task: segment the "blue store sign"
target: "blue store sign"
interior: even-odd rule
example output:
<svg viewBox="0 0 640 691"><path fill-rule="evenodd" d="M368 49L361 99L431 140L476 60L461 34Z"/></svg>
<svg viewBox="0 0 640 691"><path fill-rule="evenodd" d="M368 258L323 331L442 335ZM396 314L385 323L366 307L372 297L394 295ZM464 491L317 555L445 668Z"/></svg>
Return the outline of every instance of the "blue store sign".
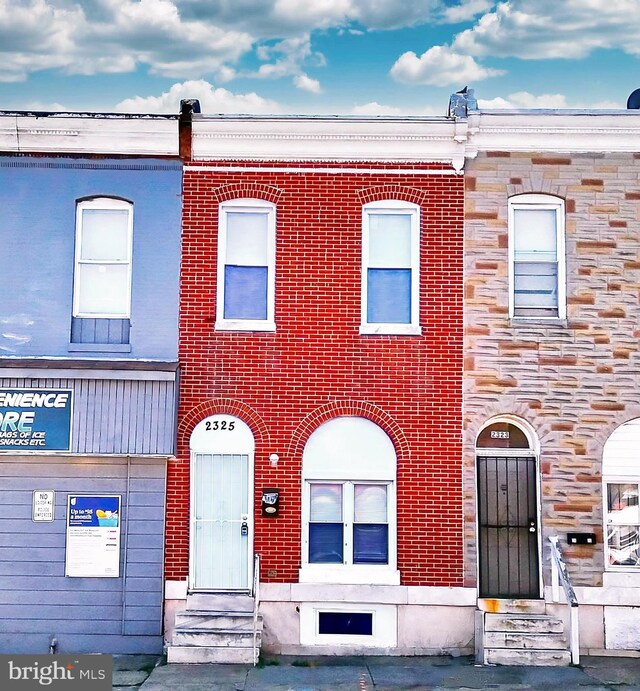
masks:
<svg viewBox="0 0 640 691"><path fill-rule="evenodd" d="M72 403L73 391L65 389L0 389L0 451L70 451L71 437Z"/></svg>

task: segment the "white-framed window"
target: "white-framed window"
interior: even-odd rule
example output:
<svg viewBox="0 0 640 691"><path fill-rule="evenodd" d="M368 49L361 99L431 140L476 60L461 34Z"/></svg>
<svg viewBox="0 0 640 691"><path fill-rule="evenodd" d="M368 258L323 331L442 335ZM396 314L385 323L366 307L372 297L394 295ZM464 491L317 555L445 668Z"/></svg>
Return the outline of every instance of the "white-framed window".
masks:
<svg viewBox="0 0 640 691"><path fill-rule="evenodd" d="M130 319L132 252L133 204L124 200L109 198L95 198L78 202L76 213L76 242L74 280L73 317Z"/></svg>
<svg viewBox="0 0 640 691"><path fill-rule="evenodd" d="M361 302L362 306L360 334L420 334L419 315L419 259L420 237L420 209L416 204L395 200L387 200L369 203L363 207L362 274Z"/></svg>
<svg viewBox="0 0 640 691"><path fill-rule="evenodd" d="M565 216L564 201L557 197L541 194L522 194L510 198L508 205L509 249L509 277L510 281L509 314L511 318L553 318L566 319L566 272L564 220Z"/></svg>
<svg viewBox="0 0 640 691"><path fill-rule="evenodd" d="M305 488L307 495L304 503L308 504L309 518L306 527L307 560L309 564L339 564L343 565L370 564L389 565L389 484L357 482L306 482Z"/></svg>
<svg viewBox="0 0 640 691"><path fill-rule="evenodd" d="M274 306L275 296L275 205L265 201L253 199L237 199L221 203L219 209L218 262L216 330L244 330L271 331L275 330Z"/></svg>
<svg viewBox="0 0 640 691"><path fill-rule="evenodd" d="M640 418L635 418L621 425L613 432L604 445L602 469L603 479L603 504L605 547L605 568L610 571L640 571L640 467L637 460L637 450L640 444Z"/></svg>
<svg viewBox="0 0 640 691"><path fill-rule="evenodd" d="M304 602L300 604L300 644L305 645L357 646L392 648L397 645L397 624L398 616L397 607L392 604L337 602L323 601L325 602Z"/></svg>
<svg viewBox="0 0 640 691"><path fill-rule="evenodd" d="M640 506L639 502L640 486L638 482L615 482L607 481L606 486L606 536L607 566L612 567L640 567Z"/></svg>
<svg viewBox="0 0 640 691"><path fill-rule="evenodd" d="M300 582L347 583L374 583L399 584L399 574L396 569L397 555L396 518L396 456L393 444L385 432L374 423L364 418L345 416L328 421L315 430L306 444L303 456L302 517L302 564L300 574Z"/></svg>

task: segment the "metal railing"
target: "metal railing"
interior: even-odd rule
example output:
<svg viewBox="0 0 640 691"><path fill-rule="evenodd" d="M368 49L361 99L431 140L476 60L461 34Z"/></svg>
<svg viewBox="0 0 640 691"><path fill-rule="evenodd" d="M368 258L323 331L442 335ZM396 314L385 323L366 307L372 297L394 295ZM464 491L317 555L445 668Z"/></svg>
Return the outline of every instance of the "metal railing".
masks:
<svg viewBox="0 0 640 691"><path fill-rule="evenodd" d="M570 649L572 664L576 665L579 664L579 604L568 572L567 567L558 544L558 536L551 536L548 538L551 545L552 589L552 602L560 602L560 585L562 585L566 602L569 607Z"/></svg>
<svg viewBox="0 0 640 691"><path fill-rule="evenodd" d="M253 596L254 600L253 619L253 663L255 667L257 665L259 656L257 638L258 640L258 614L259 604L260 564L260 555L255 553L254 561L253 584Z"/></svg>

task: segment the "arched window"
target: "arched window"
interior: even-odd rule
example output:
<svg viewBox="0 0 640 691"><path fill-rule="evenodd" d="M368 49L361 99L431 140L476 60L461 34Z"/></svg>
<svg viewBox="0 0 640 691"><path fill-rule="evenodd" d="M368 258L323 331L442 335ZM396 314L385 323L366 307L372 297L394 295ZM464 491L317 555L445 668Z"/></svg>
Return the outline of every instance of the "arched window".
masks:
<svg viewBox="0 0 640 691"><path fill-rule="evenodd" d="M566 274L564 240L564 201L557 197L541 194L522 194L510 198L508 210L509 224L509 272L510 282L509 317L522 318L566 318Z"/></svg>
<svg viewBox="0 0 640 691"><path fill-rule="evenodd" d="M617 428L606 442L603 451L603 474L604 514L606 541L606 567L613 570L640 569L640 459L637 452L640 447L640 418L629 421Z"/></svg>
<svg viewBox="0 0 640 691"><path fill-rule="evenodd" d="M303 549L300 579L304 582L372 583L400 583L396 568L396 456L393 444L385 432L373 422L360 417L339 417L322 425L309 438L303 454Z"/></svg>

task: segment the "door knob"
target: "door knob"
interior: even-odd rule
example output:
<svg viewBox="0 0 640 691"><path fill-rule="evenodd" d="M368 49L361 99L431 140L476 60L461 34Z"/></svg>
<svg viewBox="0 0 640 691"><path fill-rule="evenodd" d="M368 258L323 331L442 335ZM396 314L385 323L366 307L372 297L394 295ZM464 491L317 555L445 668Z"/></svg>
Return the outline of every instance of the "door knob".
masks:
<svg viewBox="0 0 640 691"><path fill-rule="evenodd" d="M528 529L530 533L536 533L537 531L536 521L534 520L530 520L529 523L529 527Z"/></svg>

